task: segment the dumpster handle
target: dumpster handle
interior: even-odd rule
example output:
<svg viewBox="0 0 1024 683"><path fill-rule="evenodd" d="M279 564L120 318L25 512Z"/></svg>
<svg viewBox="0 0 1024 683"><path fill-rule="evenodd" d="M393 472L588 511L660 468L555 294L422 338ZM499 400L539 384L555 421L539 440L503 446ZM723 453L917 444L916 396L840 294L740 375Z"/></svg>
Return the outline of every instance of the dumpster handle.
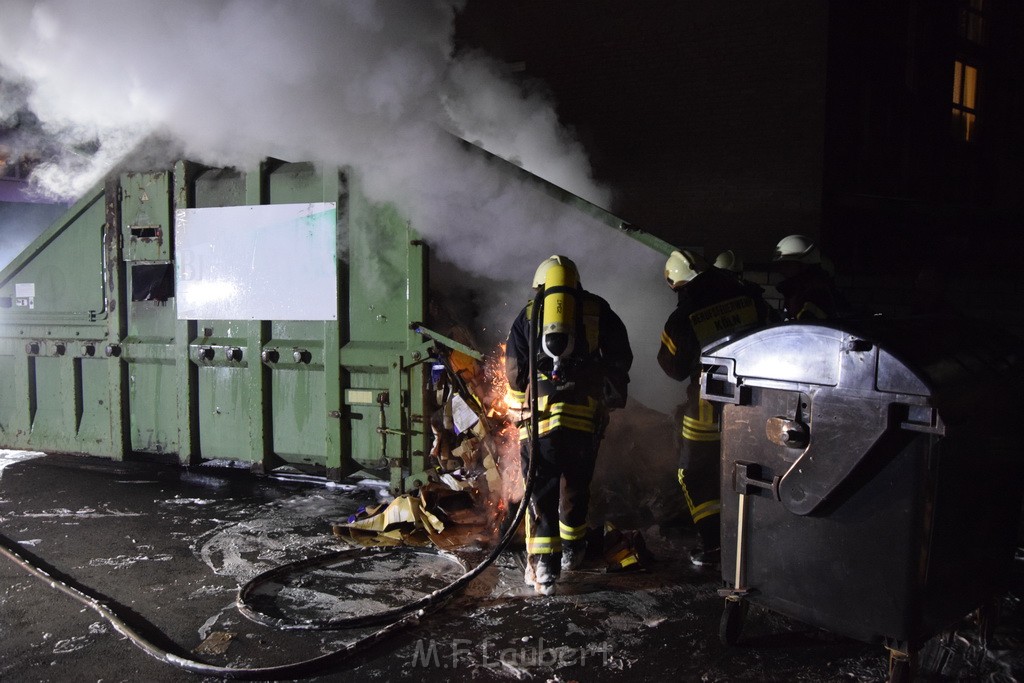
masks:
<svg viewBox="0 0 1024 683"><path fill-rule="evenodd" d="M744 590L742 583L743 575L742 569L745 523L746 495L741 492L738 496L738 516L735 567L734 591L738 593Z"/></svg>
<svg viewBox="0 0 1024 683"><path fill-rule="evenodd" d="M701 362L703 367L700 378L701 386L701 398L715 402L734 404L741 404L740 382L735 373L735 360L727 358L701 357Z"/></svg>
<svg viewBox="0 0 1024 683"><path fill-rule="evenodd" d="M750 591L743 586L744 579L743 564L743 551L746 519L746 494L739 492L738 497L738 513L735 564L734 584L733 588L724 587L718 590L719 596L723 597L728 601L741 601Z"/></svg>

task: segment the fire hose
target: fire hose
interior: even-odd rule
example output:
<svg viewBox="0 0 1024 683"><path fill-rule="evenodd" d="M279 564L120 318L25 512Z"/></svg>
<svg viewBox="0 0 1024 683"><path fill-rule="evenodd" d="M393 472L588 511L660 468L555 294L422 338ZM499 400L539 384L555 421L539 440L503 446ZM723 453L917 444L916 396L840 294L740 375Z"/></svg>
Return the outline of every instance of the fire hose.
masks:
<svg viewBox="0 0 1024 683"><path fill-rule="evenodd" d="M480 563L449 584L421 598L401 606L377 613L321 622L275 623L279 628L334 629L349 628L389 622L378 630L330 653L302 661L266 667L238 668L219 666L175 654L154 644L131 625L107 601L93 595L90 589L73 585L71 580L54 576L27 559L14 541L0 534L0 553L33 576L98 613L133 644L155 659L192 673L231 679L249 680L301 678L323 673L326 669L365 652L396 633L419 623L422 618L439 609L491 565L512 541L527 509L536 478L538 439L536 355L534 321L529 319L530 423L530 454L523 496L509 525L497 544ZM262 623L269 623L264 615L251 609L244 600L256 584L297 569L329 564L349 551L338 551L276 568L254 579L240 589L236 603L242 615ZM540 303L538 294L533 307L535 317ZM372 551L383 554L397 549Z"/></svg>

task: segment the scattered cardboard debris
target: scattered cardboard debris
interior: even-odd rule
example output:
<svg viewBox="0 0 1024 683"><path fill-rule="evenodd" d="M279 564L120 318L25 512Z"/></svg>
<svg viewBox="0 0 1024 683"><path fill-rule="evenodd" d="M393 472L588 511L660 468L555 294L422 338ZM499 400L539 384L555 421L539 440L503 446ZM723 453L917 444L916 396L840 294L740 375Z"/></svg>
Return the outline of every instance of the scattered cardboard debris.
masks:
<svg viewBox="0 0 1024 683"><path fill-rule="evenodd" d="M332 525L334 535L355 545L376 545L387 546L404 544L418 546L426 546L432 542L431 534L439 534L446 528L443 522L423 507L420 498L405 494L394 499L391 503L362 509L345 523Z"/></svg>
<svg viewBox="0 0 1024 683"><path fill-rule="evenodd" d="M360 546L433 545L448 551L491 538L501 523L500 512L508 507L499 499L509 487L503 485L502 471L518 468L518 440L513 448L516 464L508 468L502 461L505 431L516 431L502 402L508 386L496 387L486 365L455 349L446 354L442 353L431 369L431 383L437 403L431 422L434 442L429 455L434 465L429 481L415 491L395 498L390 504L364 508L344 522L333 525L333 535L346 542Z"/></svg>
<svg viewBox="0 0 1024 683"><path fill-rule="evenodd" d="M195 647L193 651L198 654L215 655L222 655L226 653L231 642L237 634L225 631L213 631L205 640Z"/></svg>

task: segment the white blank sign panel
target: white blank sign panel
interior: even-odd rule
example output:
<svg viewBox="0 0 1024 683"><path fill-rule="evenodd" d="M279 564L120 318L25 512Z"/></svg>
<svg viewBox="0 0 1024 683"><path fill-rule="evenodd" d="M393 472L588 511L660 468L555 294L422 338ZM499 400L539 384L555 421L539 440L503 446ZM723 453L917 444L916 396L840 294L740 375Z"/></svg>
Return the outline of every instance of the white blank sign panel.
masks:
<svg viewBox="0 0 1024 683"><path fill-rule="evenodd" d="M186 209L176 211L175 235L177 319L224 320L337 320L336 204L332 202Z"/></svg>

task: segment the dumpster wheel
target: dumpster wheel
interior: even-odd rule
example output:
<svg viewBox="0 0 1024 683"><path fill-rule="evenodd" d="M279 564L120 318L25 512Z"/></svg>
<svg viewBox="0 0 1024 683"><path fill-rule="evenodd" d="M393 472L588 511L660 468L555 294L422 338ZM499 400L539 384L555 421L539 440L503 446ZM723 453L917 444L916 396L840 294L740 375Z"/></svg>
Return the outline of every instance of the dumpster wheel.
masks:
<svg viewBox="0 0 1024 683"><path fill-rule="evenodd" d="M731 647L737 644L742 631L749 603L742 598L730 596L726 597L719 627L719 638L723 645Z"/></svg>

